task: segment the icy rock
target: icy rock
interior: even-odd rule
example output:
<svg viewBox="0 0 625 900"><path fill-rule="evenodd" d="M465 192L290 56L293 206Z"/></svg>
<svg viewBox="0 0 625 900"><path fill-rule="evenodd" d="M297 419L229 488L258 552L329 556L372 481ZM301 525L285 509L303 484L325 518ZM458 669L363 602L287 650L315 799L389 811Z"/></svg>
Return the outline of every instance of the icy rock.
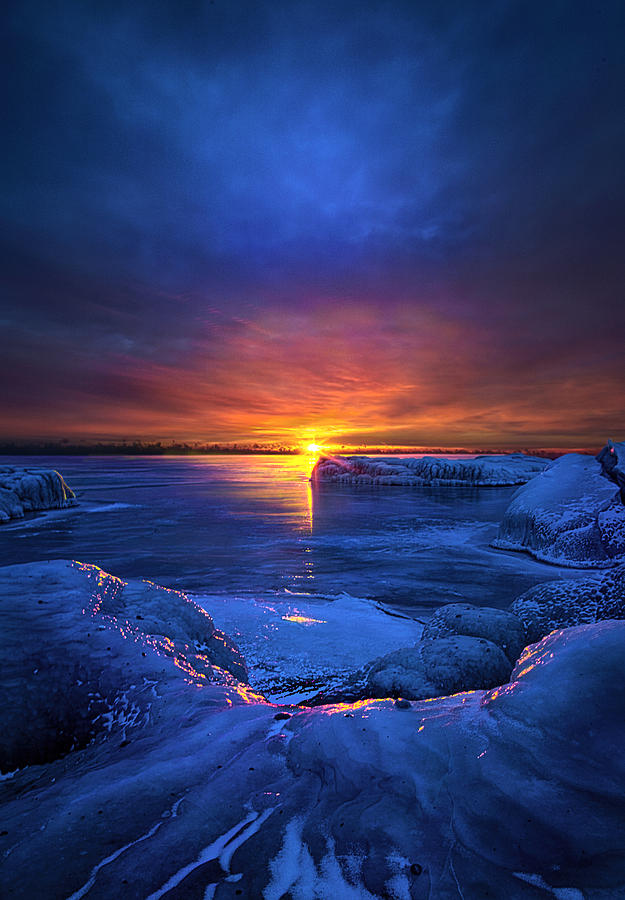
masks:
<svg viewBox="0 0 625 900"><path fill-rule="evenodd" d="M60 473L54 470L23 468L2 466L0 470L0 522L5 522L12 518L21 518L26 513L40 510L65 508L76 504L74 492L68 487Z"/></svg>
<svg viewBox="0 0 625 900"><path fill-rule="evenodd" d="M565 628L606 619L625 619L625 566L620 566L592 579L555 581L538 585L516 599L510 606L510 610L523 624L526 643L534 642L556 629Z"/></svg>
<svg viewBox="0 0 625 900"><path fill-rule="evenodd" d="M615 443L609 439L607 444L599 453L596 458L599 462L602 468L603 473L618 485L623 502L625 503L625 442Z"/></svg>
<svg viewBox="0 0 625 900"><path fill-rule="evenodd" d="M566 454L514 494L493 546L503 549L526 550L539 559L557 564L584 567L606 567L614 564L625 555L625 510L614 482L603 476L601 466L594 458L580 454Z"/></svg>
<svg viewBox="0 0 625 900"><path fill-rule="evenodd" d="M366 697L402 697L415 700L443 696L469 690L488 688L506 682L513 666L501 648L487 639L460 635L454 635L423 641L414 647L395 651L374 662L368 672L366 686Z"/></svg>
<svg viewBox="0 0 625 900"><path fill-rule="evenodd" d="M431 457L413 458L377 457L352 456L348 457L320 457L313 470L311 478L314 482L333 482L353 484L398 485L409 486L430 485L464 486L498 486L524 484L547 467L549 460L517 453L516 454L479 456L473 459L448 459Z"/></svg>
<svg viewBox="0 0 625 900"><path fill-rule="evenodd" d="M143 582L127 583L93 566L63 561L23 565L0 569L0 612L2 616L2 638L0 644L0 771L5 772L31 764L49 761L86 745L97 736L115 734L126 740L126 734L146 724L159 708L153 685L159 685L159 694L179 689L187 680L200 686L214 681L234 685L236 679L247 681L245 662L227 636L216 630L209 616L184 595Z"/></svg>
<svg viewBox="0 0 625 900"><path fill-rule="evenodd" d="M527 642L522 622L511 612L499 609L486 607L478 607L471 604L458 603L446 605L437 609L426 623L422 635L422 640L431 640L454 635L464 635L486 639L501 648L512 665L515 663Z"/></svg>

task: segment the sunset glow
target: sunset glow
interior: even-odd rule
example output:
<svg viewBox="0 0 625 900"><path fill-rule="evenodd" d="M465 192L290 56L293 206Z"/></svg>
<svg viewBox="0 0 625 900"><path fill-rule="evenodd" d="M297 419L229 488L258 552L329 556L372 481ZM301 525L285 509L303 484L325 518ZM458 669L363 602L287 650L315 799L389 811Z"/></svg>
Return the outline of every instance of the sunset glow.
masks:
<svg viewBox="0 0 625 900"><path fill-rule="evenodd" d="M122 13L113 3L91 28L87 6L76 4L61 21L46 4L26 5L13 23L23 60L5 127L17 140L7 162L4 194L6 311L2 316L3 343L1 440L214 442L260 449L329 446L491 447L596 447L623 417L622 354L625 317L620 229L623 145L615 93L622 56L618 29L572 5L548 18L525 4L517 21L507 4L495 5L491 15L469 15L461 8L438 14L438 5L294 4L288 14L273 4L256 4L249 24L236 4L203 4L169 18L139 4ZM32 70L33 47L44 68ZM508 34L516 50L502 55Z"/></svg>

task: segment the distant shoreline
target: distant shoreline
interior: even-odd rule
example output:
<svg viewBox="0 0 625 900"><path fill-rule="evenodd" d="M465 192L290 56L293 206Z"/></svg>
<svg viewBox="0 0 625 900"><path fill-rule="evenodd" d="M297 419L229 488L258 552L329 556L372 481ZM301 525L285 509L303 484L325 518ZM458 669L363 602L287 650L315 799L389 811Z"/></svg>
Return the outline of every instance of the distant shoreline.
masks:
<svg viewBox="0 0 625 900"><path fill-rule="evenodd" d="M285 447L275 448L240 446L200 445L178 444L138 443L119 444L115 443L77 444L44 442L30 444L29 443L0 443L0 456L211 456L215 455L238 456L242 455L257 456L290 456L307 455L305 450ZM399 447L343 447L326 452L344 456L361 456L426 455L437 456L460 455L504 455L519 453L553 459L565 453L578 453L594 455L598 450L586 448L505 448L443 448Z"/></svg>

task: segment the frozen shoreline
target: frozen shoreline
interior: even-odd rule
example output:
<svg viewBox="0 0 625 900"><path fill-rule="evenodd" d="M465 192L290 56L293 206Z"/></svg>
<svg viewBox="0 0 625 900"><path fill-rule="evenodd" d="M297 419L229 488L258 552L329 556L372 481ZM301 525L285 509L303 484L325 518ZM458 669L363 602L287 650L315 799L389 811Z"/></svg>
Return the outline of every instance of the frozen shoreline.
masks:
<svg viewBox="0 0 625 900"><path fill-rule="evenodd" d="M625 703L619 687L625 650L625 565L619 554L619 488L592 459L567 456L516 492L501 530L523 519L522 540L560 548L596 570L586 576L540 584L518 597L507 610L458 603L439 607L423 625L371 601L348 596L285 595L279 604L266 598L184 594L147 581L121 579L85 563L58 560L0 568L0 706L1 894L14 897L117 898L121 892L136 898L249 896L277 900L285 894L297 897L411 898L420 896L481 898L485 893L522 900L559 897L616 899L625 893L625 855L620 837L625 830L625 768L619 752L625 739Z"/></svg>
<svg viewBox="0 0 625 900"><path fill-rule="evenodd" d="M186 595L145 582L125 582L86 564L59 561L0 568L4 697L13 689L25 702L4 704L2 742L18 740L2 779L4 861L0 885L6 896L117 897L122 883L131 897L163 897L175 889L183 896L231 897L236 886L253 897L310 896L409 897L417 895L478 897L485 883L495 895L531 900L566 889L579 897L599 886L619 897L625 888L625 860L619 840L625 826L625 808L611 802L625 791L625 773L618 750L625 738L625 710L619 683L625 649L625 622L610 620L558 630L523 652L506 685L422 701L365 700L310 709L272 705L245 683L246 671L237 648ZM452 606L442 608L424 643L453 640L458 649L498 641L516 656L507 614L470 607L459 618ZM328 624L338 640L325 642L339 664L341 642L348 638L350 611L362 653L371 646L362 636L369 617L373 634L386 624L392 642L415 642L415 624L348 600ZM614 603L625 579L620 570L578 588L589 597L604 596L603 612L624 614ZM550 628L562 610L553 594L528 601L528 623ZM316 628L323 617L297 599L291 614L281 617L283 630ZM299 639L284 651L296 670ZM250 638L258 622L257 609L243 629ZM277 644L259 637L269 661ZM31 753L29 764L15 772L15 758ZM246 613L242 603L229 613L234 621ZM454 634L490 636L457 639ZM552 619L534 615L543 609Z"/></svg>
<svg viewBox="0 0 625 900"><path fill-rule="evenodd" d="M507 486L525 483L550 465L550 460L519 454L478 456L468 459L450 459L425 456L413 458L351 456L320 457L314 468L310 479L314 482L325 482L360 485L411 486Z"/></svg>

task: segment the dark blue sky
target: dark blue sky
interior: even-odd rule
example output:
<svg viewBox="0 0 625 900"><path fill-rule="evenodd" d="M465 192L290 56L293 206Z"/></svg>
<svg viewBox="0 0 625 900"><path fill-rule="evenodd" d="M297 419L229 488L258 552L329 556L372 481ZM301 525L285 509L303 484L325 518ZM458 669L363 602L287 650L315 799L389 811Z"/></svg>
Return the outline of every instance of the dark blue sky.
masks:
<svg viewBox="0 0 625 900"><path fill-rule="evenodd" d="M2 196L4 296L1 317L5 337L2 436L127 436L272 441L326 438L419 443L598 445L623 422L625 134L625 5L621 2L230 2L22 2L4 5L3 73L6 101Z"/></svg>

